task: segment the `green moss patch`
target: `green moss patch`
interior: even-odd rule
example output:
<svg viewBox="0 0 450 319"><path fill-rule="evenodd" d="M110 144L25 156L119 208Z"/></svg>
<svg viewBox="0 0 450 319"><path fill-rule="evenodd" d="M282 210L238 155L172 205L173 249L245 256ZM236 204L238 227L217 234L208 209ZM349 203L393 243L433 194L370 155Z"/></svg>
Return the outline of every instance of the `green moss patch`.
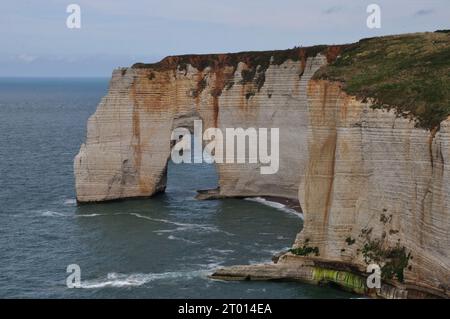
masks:
<svg viewBox="0 0 450 319"><path fill-rule="evenodd" d="M366 290L366 282L365 278L355 274L345 271L341 271L329 269L314 267L313 272L313 280L319 283L332 283L336 284L345 290L361 294L364 294Z"/></svg>

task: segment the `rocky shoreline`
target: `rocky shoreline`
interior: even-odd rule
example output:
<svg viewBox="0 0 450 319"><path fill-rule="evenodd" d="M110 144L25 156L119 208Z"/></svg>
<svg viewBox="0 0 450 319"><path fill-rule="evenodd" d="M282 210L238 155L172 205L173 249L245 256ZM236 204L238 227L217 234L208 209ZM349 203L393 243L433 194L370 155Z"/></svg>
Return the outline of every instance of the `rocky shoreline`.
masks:
<svg viewBox="0 0 450 319"><path fill-rule="evenodd" d="M267 195L269 196L260 195L262 196L232 196L232 198L259 198L263 199L269 202L277 203L281 204L285 207L294 210L299 213L303 213L298 199L293 198L289 198L277 196L273 196ZM220 193L220 187L213 189L197 190L197 195L194 197L199 200L213 200L218 199L231 198L230 196L225 196Z"/></svg>
<svg viewBox="0 0 450 319"><path fill-rule="evenodd" d="M396 282L383 281L380 289L371 289L367 288L366 282L368 274L350 263L344 263L340 261L333 261L317 258L312 259L304 256L297 256L288 252L284 252L279 256L274 256L273 263L269 263L248 265L238 265L220 268L210 275L210 279L230 281L291 281L319 285L329 285L353 293L371 298L396 299L448 298L446 295L430 287L421 286L413 284L399 286Z"/></svg>

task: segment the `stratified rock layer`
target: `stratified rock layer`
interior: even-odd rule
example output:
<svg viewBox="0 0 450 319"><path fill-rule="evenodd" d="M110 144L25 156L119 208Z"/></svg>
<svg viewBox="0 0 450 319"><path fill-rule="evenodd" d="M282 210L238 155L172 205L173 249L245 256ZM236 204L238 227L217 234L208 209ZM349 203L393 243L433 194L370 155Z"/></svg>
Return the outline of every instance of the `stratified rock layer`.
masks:
<svg viewBox="0 0 450 319"><path fill-rule="evenodd" d="M165 189L166 170L171 148L170 138L173 129L179 127L191 128L195 119L203 119L203 129L218 127L225 134L225 128L280 128L280 155L279 170L276 174L262 175L260 171L261 163L247 164L218 164L220 196L248 196L263 195L296 198L300 179L308 156L306 147L308 122L306 91L308 81L314 73L327 60L323 55L319 56L296 62L288 60L279 65L271 64L264 73L264 85L258 88L256 81L246 81L242 77L248 67L245 63L238 63L235 70L231 65L218 70L210 67L200 71L187 64L185 69L166 69L160 70L131 68L114 71L107 96L103 98L95 114L89 119L87 138L75 160L76 189L78 202L102 201L129 197L150 196Z"/></svg>
<svg viewBox="0 0 450 319"><path fill-rule="evenodd" d="M265 265L269 268L247 267L220 271L218 277L249 277L249 270L257 279L262 270L264 279L302 279L311 283L312 270L334 268L343 263L351 266L349 271L364 273L367 265L374 262L383 266L384 287L377 295L385 297L406 297L426 295L449 296L450 249L450 192L449 162L450 122L446 120L436 129L431 131L415 127L413 122L396 116L394 112L372 109L369 101L365 103L344 93L339 83L322 80L311 80L312 75L331 58L317 53L297 60L287 59L281 63L269 63L262 71L247 61L233 61L234 65L224 63L195 68L201 59L194 57L191 63L177 65L183 59L167 58L166 64L152 67L119 69L114 71L107 96L103 98L95 114L89 119L87 138L74 162L78 202L89 202L150 196L165 189L168 160L171 148L170 138L173 128L190 127L195 119L203 119L204 128L280 128L280 170L274 175L260 175L260 164L217 164L220 187L217 197L240 196L274 196L298 199L305 215L305 224L294 245L298 253L307 255L297 259L289 257L289 264ZM294 266L303 267L308 259L311 264L299 271ZM338 54L339 49L329 48L328 53ZM219 56L214 61L227 61L227 57Z"/></svg>
<svg viewBox="0 0 450 319"><path fill-rule="evenodd" d="M450 191L448 163L450 154L449 143L449 121L442 122L439 131L430 131L415 128L414 122L398 117L392 112L371 109L370 103L363 103L344 93L340 84L326 81L310 81L308 91L310 131L308 139L309 158L305 178L300 182L299 199L304 210L305 220L304 229L298 236L294 247L317 247L321 256L331 260L349 262L364 270L368 263L390 264L395 271L404 274L404 284L415 286L431 291L435 290L443 294L449 294L450 258L449 254L450 242ZM382 270L387 276L390 270L386 268ZM403 279L394 274L393 279Z"/></svg>

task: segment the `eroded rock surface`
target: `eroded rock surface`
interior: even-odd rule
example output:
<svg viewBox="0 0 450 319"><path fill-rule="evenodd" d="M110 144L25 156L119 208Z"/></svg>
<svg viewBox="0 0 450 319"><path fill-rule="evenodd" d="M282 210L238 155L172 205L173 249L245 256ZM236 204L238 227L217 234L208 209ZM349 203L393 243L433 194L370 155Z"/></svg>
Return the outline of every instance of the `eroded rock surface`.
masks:
<svg viewBox="0 0 450 319"><path fill-rule="evenodd" d="M214 126L225 132L225 128L280 128L280 158L279 169L276 174L264 175L260 173L261 163L251 164L218 164L220 196L252 196L261 195L297 198L299 182L308 156L306 145L309 125L306 94L308 81L317 69L327 62L323 54L297 61L287 60L280 64L270 64L261 76L257 67L252 79L248 80L249 65L239 61L235 66L224 66L220 69L208 67L200 71L189 64L182 68L129 68L114 71L107 96L103 98L95 114L89 119L87 138L75 160L76 191L78 202L102 201L129 197L150 196L164 189L167 166L171 148L170 139L173 128L190 127L195 119L203 119L203 130ZM264 82L259 78L264 76Z"/></svg>
<svg viewBox="0 0 450 319"><path fill-rule="evenodd" d="M444 120L438 129L429 130L415 127L414 122L397 116L394 112L372 108L370 103L345 94L340 83L323 80L310 80L316 71L339 54L340 47L332 47L308 55L299 49L297 59L290 53L285 60L276 59L262 60L262 68L247 55L194 57L171 57L156 65L114 70L109 91L88 123L87 138L74 162L78 202L102 201L132 197L147 197L165 189L167 164L171 149L170 138L172 130L177 127L190 127L194 119L203 119L203 128L251 127L280 128L280 169L276 175L260 175L259 164L217 164L220 187L217 197L238 196L271 196L298 199L305 215L305 224L294 244L295 252L306 256L286 259L277 265L245 266L219 271L217 277L254 277L268 279L299 279L313 283L312 267L335 270L342 263L353 266L348 272L363 274L367 264L376 262L383 266L384 288L376 294L385 297L406 297L431 295L448 297L450 293L450 206L450 180L448 164L450 153L450 121ZM316 279L326 275L316 272Z"/></svg>
<svg viewBox="0 0 450 319"><path fill-rule="evenodd" d="M300 182L299 199L304 210L305 220L304 229L298 236L294 247L317 247L320 256L335 260L350 262L363 268L370 263L384 264L383 275L390 279L449 295L450 273L450 208L450 182L447 164L450 156L449 141L449 120L442 122L439 131L415 128L414 122L395 115L393 111L373 110L369 102L364 103L342 92L340 83L324 81L311 81L308 89L311 130L308 140L309 157L305 178Z"/></svg>

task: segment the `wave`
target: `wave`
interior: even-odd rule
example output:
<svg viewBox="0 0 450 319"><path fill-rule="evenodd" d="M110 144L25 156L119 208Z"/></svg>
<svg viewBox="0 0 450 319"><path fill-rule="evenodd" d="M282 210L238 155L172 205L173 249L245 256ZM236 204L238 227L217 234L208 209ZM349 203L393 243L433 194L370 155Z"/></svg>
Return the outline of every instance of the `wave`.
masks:
<svg viewBox="0 0 450 319"><path fill-rule="evenodd" d="M272 256L275 255L279 254L279 253L288 251L293 247L286 246L288 247L284 247L279 249L268 249L262 250L265 252L272 255Z"/></svg>
<svg viewBox="0 0 450 319"><path fill-rule="evenodd" d="M211 248L207 248L207 251L210 252L221 254L226 254L224 255L230 254L235 252L235 250L229 249L219 249Z"/></svg>
<svg viewBox="0 0 450 319"><path fill-rule="evenodd" d="M46 217L58 217L67 216L66 214L58 212L47 210L45 211L39 211L40 215Z"/></svg>
<svg viewBox="0 0 450 319"><path fill-rule="evenodd" d="M192 244L199 244L198 242L192 241L184 238L176 237L172 235L169 235L168 238L170 240L178 240L186 242Z"/></svg>
<svg viewBox="0 0 450 319"><path fill-rule="evenodd" d="M64 205L67 206L76 206L77 202L76 199L72 198L71 198L64 200Z"/></svg>
<svg viewBox="0 0 450 319"><path fill-rule="evenodd" d="M265 198L259 197L248 197L250 198L245 198L245 200L256 202L267 206L272 207L285 212L295 215L303 220L303 214L293 209L288 207L285 205L281 203L276 202L267 200Z"/></svg>
<svg viewBox="0 0 450 319"><path fill-rule="evenodd" d="M165 272L166 273L138 273L132 274L114 273L108 273L106 278L102 279L86 280L81 282L81 288L88 289L97 289L109 287L117 288L126 287L132 287L141 286L150 282L158 280L171 279L175 279L180 278L189 279L199 277L206 277L210 271L208 270L197 270L195 271Z"/></svg>
<svg viewBox="0 0 450 319"><path fill-rule="evenodd" d="M97 213L93 213L91 214L77 214L76 217L93 217L102 216L111 215L109 214L103 214Z"/></svg>
<svg viewBox="0 0 450 319"><path fill-rule="evenodd" d="M128 214L136 217L145 219L164 223L171 224L182 227L193 227L191 228L198 227L208 227L210 226L192 224L176 222L164 219L153 218L148 216L146 216L136 213L130 213Z"/></svg>
<svg viewBox="0 0 450 319"><path fill-rule="evenodd" d="M195 229L201 229L202 231L211 232L221 232L226 234L232 236L233 234L220 230L217 227L208 225L200 224L195 224L176 222L165 219L162 219L154 218L136 213L130 213L128 214L138 218L142 218L151 221L164 223L173 225L178 226L178 227L174 229L160 230L155 231L155 233L166 233L182 231L190 230Z"/></svg>

